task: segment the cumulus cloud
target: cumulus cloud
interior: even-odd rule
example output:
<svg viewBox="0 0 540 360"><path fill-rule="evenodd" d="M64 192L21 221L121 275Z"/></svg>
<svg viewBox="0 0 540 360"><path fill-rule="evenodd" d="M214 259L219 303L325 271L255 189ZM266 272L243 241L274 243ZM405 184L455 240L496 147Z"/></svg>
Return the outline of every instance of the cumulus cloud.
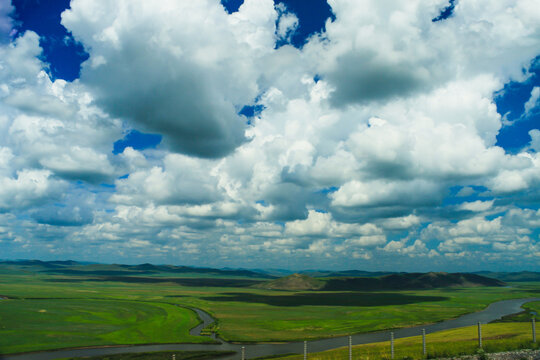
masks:
<svg viewBox="0 0 540 360"><path fill-rule="evenodd" d="M538 153L531 154L525 153L521 153L518 157L523 167L516 169L502 169L497 176L490 179L488 183L493 191L499 193L511 193L521 191L531 187L535 187L540 179L540 158Z"/></svg>
<svg viewBox="0 0 540 360"><path fill-rule="evenodd" d="M508 1L499 2L496 6L485 7L479 2L467 2L456 4L454 11L454 16L444 21L432 22L431 19L437 16L441 9L447 5L447 1L415 1L399 4L377 1L363 1L360 7L355 1L329 1L337 20L328 24L326 33L320 40L312 42L312 50L320 56L319 72L325 75L334 88L332 102L337 106L411 96L420 92L426 92L455 76L469 76L473 73L491 72L501 76L520 77L520 69L540 51L537 39L539 28L536 22L537 13L531 1L512 2ZM516 28L516 32L507 32L508 27Z"/></svg>
<svg viewBox="0 0 540 360"><path fill-rule="evenodd" d="M529 99L524 105L524 109L525 115L527 115L536 107L537 107L539 99L540 99L540 87L534 87L531 92L531 95Z"/></svg>
<svg viewBox="0 0 540 360"><path fill-rule="evenodd" d="M326 76L335 89L332 96L332 101L336 106L390 99L396 97L405 96L430 87L430 79L437 79L444 75L437 63L437 51L442 47L436 46L428 51L425 37L431 22L432 15L439 10L435 1L420 6L419 2L398 5L373 1L364 1L360 7L354 1L329 1L337 20L327 25L325 37L321 41L321 46L328 47L321 53L320 70Z"/></svg>
<svg viewBox="0 0 540 360"><path fill-rule="evenodd" d="M3 93L1 108L7 116L3 124L3 144L9 146L15 156L14 161L15 168L46 168L54 174L69 179L79 179L89 181L102 181L112 176L115 172L108 155L111 141L120 134L119 123L110 120L92 105L92 97L77 84L69 84L62 80L51 81L42 69L43 65L37 57L41 52L38 35L29 30L10 44L0 47L2 58L2 71L0 77Z"/></svg>
<svg viewBox="0 0 540 360"><path fill-rule="evenodd" d="M271 0L246 0L236 13L228 14L218 1L166 1L155 4L139 1L102 1L74 0L62 16L62 23L91 55L83 65L79 81L52 81L42 69L38 35L29 31L8 44L0 44L0 222L0 241L11 250L43 251L45 242L66 255L83 242L96 253L111 255L111 261L126 258L232 266L301 267L306 258L324 267L411 267L410 257L422 257L425 266L471 266L470 258L499 259L505 251L513 258L539 252L537 210L540 183L539 132L530 130L531 143L515 155L496 145L502 121L493 97L508 81L524 81L530 61L540 53L540 16L532 0L457 2L452 18L431 22L447 4L446 0L415 0L398 4L388 1L329 1L336 19L326 23L326 32L312 36L300 50L287 44L302 20ZM164 144L154 149L138 150L128 146L119 154L112 154L113 143L129 128L163 134ZM536 87L524 105L526 112L534 112L539 95ZM245 104L259 109L249 119L238 114Z"/></svg>
<svg viewBox="0 0 540 360"><path fill-rule="evenodd" d="M298 27L299 23L297 16L293 13L287 12L286 6L282 3L280 3L275 6L279 14L277 27L276 30L276 34L279 40L283 42L290 42L291 38Z"/></svg>
<svg viewBox="0 0 540 360"><path fill-rule="evenodd" d="M273 49L275 21L277 17L272 1L245 1L237 13L230 14L216 1L172 2L158 6L149 6L144 2L121 1L114 3L76 0L62 16L62 24L72 31L76 39L84 44L91 57L83 66L80 80L93 89L97 102L112 115L132 121L145 129L161 133L170 148L186 154L209 158L225 156L245 141L245 119L236 113L241 107L252 102L259 92L257 81L259 74L256 60Z"/></svg>
<svg viewBox="0 0 540 360"><path fill-rule="evenodd" d="M460 210L465 210L475 212L479 212L486 211L492 208L494 202L493 200L489 201L484 201L479 200L471 202L466 202L459 205Z"/></svg>
<svg viewBox="0 0 540 360"><path fill-rule="evenodd" d="M373 181L364 183L357 181L351 181L343 186L336 192L331 195L333 205L341 207L362 207L387 206L397 204L404 204L412 206L418 205L429 204L436 200L439 189L436 184L424 181L398 182ZM420 192L424 196L415 196Z"/></svg>
<svg viewBox="0 0 540 360"><path fill-rule="evenodd" d="M370 239L370 236L382 235L382 230L375 225L370 223L358 224L351 224L336 222L330 213L324 213L313 210L309 210L308 217L304 220L297 220L285 223L285 233L289 235L298 236L318 236L341 237L347 237L363 235L361 238Z"/></svg>
<svg viewBox="0 0 540 360"><path fill-rule="evenodd" d="M57 180L51 179L51 172L44 170L22 170L13 177L0 177L0 211L8 211L12 209L18 209L31 207L45 202L50 199L58 198L64 186L62 182Z"/></svg>
<svg viewBox="0 0 540 360"><path fill-rule="evenodd" d="M405 230L418 225L421 223L421 218L415 215L411 214L410 215L385 219L383 220L382 224L385 229L396 230Z"/></svg>
<svg viewBox="0 0 540 360"><path fill-rule="evenodd" d="M534 129L528 132L531 138L530 146L534 151L539 152L540 152L540 130Z"/></svg>
<svg viewBox="0 0 540 360"><path fill-rule="evenodd" d="M169 154L164 158L162 167L157 166L147 169L141 169L130 174L128 178L116 180L117 193L110 199L115 202L134 204L144 204L149 202L159 204L198 204L215 202L221 198L216 177L211 175L211 168L216 165L211 161L201 161L183 155ZM128 149L128 153L133 151Z"/></svg>

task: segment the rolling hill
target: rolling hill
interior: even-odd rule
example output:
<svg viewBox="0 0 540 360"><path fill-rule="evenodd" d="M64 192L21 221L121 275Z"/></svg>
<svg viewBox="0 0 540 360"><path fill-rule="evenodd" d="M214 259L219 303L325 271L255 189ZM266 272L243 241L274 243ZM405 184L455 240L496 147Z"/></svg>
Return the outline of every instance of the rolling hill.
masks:
<svg viewBox="0 0 540 360"><path fill-rule="evenodd" d="M507 282L531 282L540 281L540 272L523 271L519 272L494 272L484 271L482 272L476 272L475 274L496 279Z"/></svg>
<svg viewBox="0 0 540 360"><path fill-rule="evenodd" d="M319 290L325 286L325 281L318 279L302 274L295 273L284 277L273 280L268 281L255 285L254 287L265 289L284 290L293 290L297 291L302 290Z"/></svg>
<svg viewBox="0 0 540 360"><path fill-rule="evenodd" d="M212 277L243 278L270 279L275 277L270 275L253 271L241 269L220 269L186 266L164 265L155 265L147 263L136 265L112 264L86 263L81 263L74 261L51 261L29 260L19 260L17 261L0 261L0 266L8 267L25 271L62 275L85 276L161 276L165 275L169 276Z"/></svg>
<svg viewBox="0 0 540 360"><path fill-rule="evenodd" d="M281 290L311 290L334 291L359 291L382 290L408 290L459 287L500 286L505 286L506 284L499 280L474 274L462 273L439 273L432 272L428 273L405 273L393 274L376 277L346 277L324 278L313 278L306 275L296 274L258 284L254 286L258 288Z"/></svg>

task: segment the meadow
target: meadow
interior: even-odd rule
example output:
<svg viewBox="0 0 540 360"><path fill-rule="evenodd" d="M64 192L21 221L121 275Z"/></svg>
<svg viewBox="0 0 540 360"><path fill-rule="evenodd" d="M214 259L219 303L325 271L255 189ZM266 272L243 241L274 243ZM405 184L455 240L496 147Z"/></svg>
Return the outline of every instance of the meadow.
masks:
<svg viewBox="0 0 540 360"><path fill-rule="evenodd" d="M188 331L199 322L195 313L183 307L197 307L213 315L218 320L215 329L222 338L229 341L254 342L307 340L431 323L480 310L492 302L504 299L540 296L540 283L516 283L511 287L454 288L406 291L339 292L317 291L283 291L252 288L253 283L264 280L240 275L231 278L220 275L209 275L198 280L194 274L136 274L130 277L117 273L56 273L37 271L31 267L0 266L0 295L9 298L0 302L0 352L5 354L49 349L120 344L210 342L209 338L190 336Z"/></svg>
<svg viewBox="0 0 540 360"><path fill-rule="evenodd" d="M175 360L203 360L214 359L228 355L234 354L234 352L214 351L193 351L187 352L178 351L174 352L153 352L128 354L121 354L101 356L96 356L81 358L63 358L57 360L83 360L81 359L90 360L169 360L173 358L173 354Z"/></svg>
<svg viewBox="0 0 540 360"><path fill-rule="evenodd" d="M447 358L465 355L510 351L518 349L540 349L539 344L532 342L530 318L528 322L508 323L493 323L482 326L482 350L479 350L478 343L477 326L472 326L426 334L426 345L427 355L423 356L422 337L418 336L396 339L394 345L395 359ZM391 359L391 350L390 341L358 345L352 346L352 354L354 359L384 360ZM309 353L309 360L344 360L349 359L349 350L347 346L338 349L317 353ZM302 360L304 355L292 355L278 358L280 359L295 360Z"/></svg>

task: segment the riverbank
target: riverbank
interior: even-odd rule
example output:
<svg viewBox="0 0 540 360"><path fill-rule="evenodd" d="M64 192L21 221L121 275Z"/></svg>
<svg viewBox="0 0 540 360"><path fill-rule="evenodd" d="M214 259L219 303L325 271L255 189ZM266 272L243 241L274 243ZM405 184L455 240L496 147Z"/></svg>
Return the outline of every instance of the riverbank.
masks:
<svg viewBox="0 0 540 360"><path fill-rule="evenodd" d="M226 342L218 344L167 344L143 345L108 348L78 349L68 349L35 353L4 355L3 360L51 360L60 358L83 357L125 353L136 353L158 351L232 351L238 353L243 347L247 359L259 357L290 354L294 353L299 354L303 352L304 342L294 342L279 344L234 344ZM540 301L540 297L499 301L491 304L484 310L462 316L456 319L449 320L434 324L394 330L393 332L395 339L410 337L420 334L423 328L429 334L437 331L458 328L473 325L479 322L487 323L507 315L519 312L523 304L533 301ZM346 346L349 337L339 337L312 341L308 343L309 353L326 351ZM381 331L379 332L353 335L352 340L354 345L388 341L390 337L390 331ZM200 310L196 312L209 320L211 316ZM225 357L232 359L236 357Z"/></svg>

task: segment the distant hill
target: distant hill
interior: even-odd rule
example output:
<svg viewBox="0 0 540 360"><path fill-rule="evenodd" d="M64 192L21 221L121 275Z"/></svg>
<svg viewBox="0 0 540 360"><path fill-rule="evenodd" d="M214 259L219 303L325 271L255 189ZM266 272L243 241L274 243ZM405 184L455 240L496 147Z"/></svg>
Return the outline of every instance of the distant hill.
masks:
<svg viewBox="0 0 540 360"><path fill-rule="evenodd" d="M540 281L540 272L520 271L522 272L495 272L483 271L481 272L475 272L475 274L492 278L507 282L527 282Z"/></svg>
<svg viewBox="0 0 540 360"><path fill-rule="evenodd" d="M378 277L386 275L395 274L397 273L393 272L375 272L356 270L346 270L344 271L339 271L329 272L331 271L321 272L317 275L308 273L305 273L312 276L321 277Z"/></svg>
<svg viewBox="0 0 540 360"><path fill-rule="evenodd" d="M91 275L98 276L131 276L135 275L156 276L164 274L177 274L197 276L200 275L222 277L242 277L264 279L270 279L275 278L275 276L248 270L202 268L185 266L163 265L155 265L147 263L137 265L80 263L75 261L51 261L29 260L19 260L17 261L0 261L0 265L14 266L17 268L21 268L27 271L42 272L53 274L57 274L87 276Z"/></svg>
<svg viewBox="0 0 540 360"><path fill-rule="evenodd" d="M482 276L476 274L458 273L431 273L405 273L393 274L376 277L346 277L324 278L315 278L302 274L294 274L281 278L264 282L254 286L258 288L282 290L312 290L335 291L359 291L382 290L402 290L425 289L455 287L501 286L507 285L499 280Z"/></svg>
<svg viewBox="0 0 540 360"><path fill-rule="evenodd" d="M289 275L296 272L285 269L276 269L272 268L268 269L267 268L263 269L260 269L256 268L258 269L249 269L252 271L259 273L265 274L276 278L277 277L281 277Z"/></svg>
<svg viewBox="0 0 540 360"><path fill-rule="evenodd" d="M295 273L284 277L269 281L264 282L256 285L254 287L266 289L281 290L316 290L320 289L324 287L326 282L324 280L316 279L312 277L302 274Z"/></svg>
<svg viewBox="0 0 540 360"><path fill-rule="evenodd" d="M45 273L49 274L91 277L137 277L184 278L205 278L242 279L251 280L244 283L248 286L260 281L259 287L273 289L296 290L358 290L427 289L441 287L504 286L504 282L511 282L540 281L540 272L490 272L486 271L474 273L416 273L374 272L358 270L335 271L319 270L307 270L291 275L286 269L272 269L256 270L224 268L220 269L199 267L168 265L156 265L148 263L135 265L115 264L106 264L72 261L10 260L0 261L0 266L6 271L23 271L33 273Z"/></svg>
<svg viewBox="0 0 540 360"><path fill-rule="evenodd" d="M328 279L322 290L334 291L353 290L394 290L425 289L455 287L501 286L507 285L499 280L482 276L476 274L462 273L456 273L430 272L428 273L406 273L392 274L378 277L364 278L366 277L334 278Z"/></svg>
<svg viewBox="0 0 540 360"><path fill-rule="evenodd" d="M251 271L271 275L275 277L282 277L290 275L294 273L302 274L317 278L322 277L377 277L390 274L394 274L397 272L391 272L375 271L377 272L358 270L350 270L336 271L320 269L312 269L297 271L292 271L284 269L251 269Z"/></svg>

